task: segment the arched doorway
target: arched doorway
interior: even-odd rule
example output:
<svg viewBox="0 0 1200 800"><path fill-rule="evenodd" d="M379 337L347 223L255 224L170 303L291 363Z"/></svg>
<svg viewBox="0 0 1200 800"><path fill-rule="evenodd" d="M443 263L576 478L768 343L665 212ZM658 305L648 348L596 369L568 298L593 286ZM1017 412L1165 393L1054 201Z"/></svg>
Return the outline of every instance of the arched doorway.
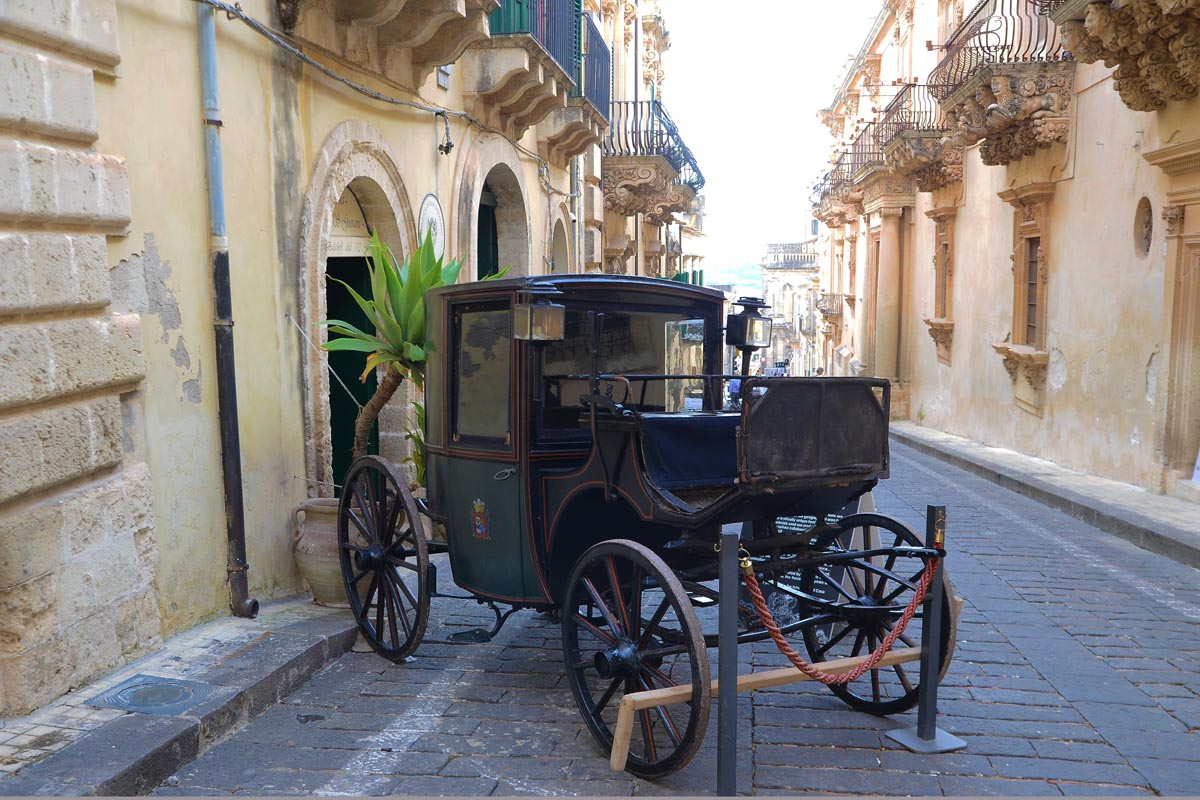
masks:
<svg viewBox="0 0 1200 800"><path fill-rule="evenodd" d="M555 274L564 274L570 272L570 267L568 241L565 227L562 221L558 220L554 227L552 258L550 266L550 271Z"/></svg>
<svg viewBox="0 0 1200 800"><path fill-rule="evenodd" d="M476 279L483 279L509 266L509 275L527 275L530 271L529 229L523 193L516 176L506 164L498 164L489 171L482 185L478 205L477 248L477 268Z"/></svg>
<svg viewBox="0 0 1200 800"><path fill-rule="evenodd" d="M344 321L363 331L371 331L374 325L354 300L350 289L364 297L371 297L371 291L366 253L370 232L362 205L351 184L345 190L333 210L333 223L327 247L325 299L327 318ZM352 351L329 351L327 357L334 384L329 393L329 415L332 473L337 484L351 466L356 421L359 411L368 401L378 386L378 378L373 370L361 379L365 358L363 353ZM368 440L367 453L379 453L379 427L377 421Z"/></svg>

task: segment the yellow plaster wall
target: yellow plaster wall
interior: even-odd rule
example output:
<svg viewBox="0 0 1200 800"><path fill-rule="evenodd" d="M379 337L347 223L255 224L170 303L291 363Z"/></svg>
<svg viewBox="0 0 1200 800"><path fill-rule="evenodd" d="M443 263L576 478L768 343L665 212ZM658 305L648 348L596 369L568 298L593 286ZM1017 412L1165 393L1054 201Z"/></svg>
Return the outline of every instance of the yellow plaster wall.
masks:
<svg viewBox="0 0 1200 800"><path fill-rule="evenodd" d="M110 266L148 276L143 314L147 379L140 402L146 427L147 458L153 477L160 563L158 595L166 636L227 610L225 522L221 474L198 49L194 3L118 0L122 60L117 77L97 81L101 149L127 158L133 218L128 237L109 239ZM438 192L446 221L448 255L452 256L461 220L452 203L457 160L466 157L475 132L459 120L450 120L455 149L448 158L435 152L440 126L429 113L393 107L365 98L304 68L295 86L296 65L243 25L216 16L221 129L232 289L249 572L252 595L263 599L296 592L301 586L290 551L290 509L306 496L304 424L303 343L286 315L298 316L300 264L293 262L302 203L317 155L329 132L348 119L365 120L382 133L396 156L414 217L426 192ZM547 202L534 160L522 157L533 272L541 272L546 241ZM430 104L462 109L461 82L456 70L450 91L440 90L433 75L421 93ZM241 7L261 21L271 19L268 0L244 0ZM404 90L355 73L354 78L390 95L407 96ZM566 171L551 167L550 182L565 193L569 184ZM535 127L522 142L536 152Z"/></svg>
<svg viewBox="0 0 1200 800"><path fill-rule="evenodd" d="M905 333L912 365L913 417L923 424L1104 476L1157 488L1160 477L1155 448L1156 403L1164 376L1162 308L1165 236L1160 214L1165 200L1166 178L1142 159L1141 152L1160 146L1159 114L1131 112L1116 96L1108 69L1098 65L1077 65L1071 141L1004 167L985 167L976 148L969 151L956 232L952 366L941 365L921 318L933 315L934 272L932 266L934 224L922 213L933 205L930 194L919 195L909 276ZM1011 330L1013 210L996 192L1047 179L1057 184L1050 208L1047 348L1050 353L1043 418L1031 414L1014 405L1012 383L990 344L1005 340ZM1154 231L1148 255L1138 256L1134 242L1134 214L1143 195L1153 204ZM1174 129L1200 126L1200 104L1192 103L1187 113L1172 109Z"/></svg>

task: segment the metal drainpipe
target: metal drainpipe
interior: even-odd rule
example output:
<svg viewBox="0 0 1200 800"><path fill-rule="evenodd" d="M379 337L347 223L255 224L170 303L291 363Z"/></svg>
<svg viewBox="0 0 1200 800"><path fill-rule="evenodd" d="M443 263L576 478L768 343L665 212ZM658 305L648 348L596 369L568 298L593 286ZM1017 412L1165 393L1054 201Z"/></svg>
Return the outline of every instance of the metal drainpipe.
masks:
<svg viewBox="0 0 1200 800"><path fill-rule="evenodd" d="M228 547L227 566L231 610L237 616L253 618L258 614L259 602L248 596L246 549L234 349L230 275L224 204L222 160L219 137L221 122L219 115L215 31L215 10L205 6L197 6L197 15L202 87L207 186L210 226L210 256L213 275L214 307L214 329L223 479Z"/></svg>

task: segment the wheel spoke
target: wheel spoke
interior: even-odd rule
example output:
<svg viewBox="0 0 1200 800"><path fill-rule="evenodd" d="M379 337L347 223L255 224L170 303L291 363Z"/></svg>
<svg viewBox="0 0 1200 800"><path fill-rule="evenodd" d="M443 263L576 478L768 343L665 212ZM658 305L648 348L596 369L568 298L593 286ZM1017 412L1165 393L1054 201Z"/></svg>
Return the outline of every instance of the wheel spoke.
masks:
<svg viewBox="0 0 1200 800"><path fill-rule="evenodd" d="M387 514L387 525L383 528L385 539L385 548L389 550L394 547L399 538L396 536L397 530L396 530L402 503L398 495L393 498L391 506ZM386 510L388 500L386 494L381 503Z"/></svg>
<svg viewBox="0 0 1200 800"><path fill-rule="evenodd" d="M848 600L852 601L856 601L857 597L847 592L840 582L836 582L833 578L824 572L818 569L816 573L820 580L828 585Z"/></svg>
<svg viewBox="0 0 1200 800"><path fill-rule="evenodd" d="M678 685L676 682L656 668L649 665L643 664L642 668L645 672L656 676L663 682L665 686L669 686L673 687Z"/></svg>
<svg viewBox="0 0 1200 800"><path fill-rule="evenodd" d="M347 505L347 512L350 519L359 530L367 542L367 548L374 540L374 534L368 528L365 522L359 516L351 506ZM362 509L361 503L359 508Z"/></svg>
<svg viewBox="0 0 1200 800"><path fill-rule="evenodd" d="M418 572L419 570L418 565L393 555L386 557L387 563L395 567L401 567L413 572Z"/></svg>
<svg viewBox="0 0 1200 800"><path fill-rule="evenodd" d="M392 638L393 649L398 649L401 645L397 625L397 617L403 618L406 631L408 631L408 623L406 617L402 616L401 611L396 607L399 605L394 588L389 578L386 574L383 577L383 584L386 591L387 612L389 630Z"/></svg>
<svg viewBox="0 0 1200 800"><path fill-rule="evenodd" d="M652 763L657 761L657 751L654 740L652 726L653 723L648 710L641 710L639 714L642 733L645 749L646 759Z"/></svg>
<svg viewBox="0 0 1200 800"><path fill-rule="evenodd" d="M847 625L837 634L829 638L827 642L817 651L818 655L823 657L829 650L845 638L851 631L856 630Z"/></svg>
<svg viewBox="0 0 1200 800"><path fill-rule="evenodd" d="M643 651L639 649L639 654L642 659L664 656L682 654L688 651L686 644L679 644Z"/></svg>
<svg viewBox="0 0 1200 800"><path fill-rule="evenodd" d="M665 597L661 604L647 623L639 640L637 645L639 650L645 647L648 643L653 633L658 627L670 606L670 599Z"/></svg>
<svg viewBox="0 0 1200 800"><path fill-rule="evenodd" d="M363 617L365 618L371 605L372 598L377 599L378 588L379 586L378 573L372 571L372 579L363 600Z"/></svg>
<svg viewBox="0 0 1200 800"><path fill-rule="evenodd" d="M629 615L624 603L623 596L621 592L615 565L614 560L611 556L606 559L606 570L609 582L613 595L614 603L619 610L624 624L624 632L632 638L634 635L630 625Z"/></svg>
<svg viewBox="0 0 1200 800"><path fill-rule="evenodd" d="M604 641L609 644L615 644L616 640L614 636L597 627L577 612L573 612L572 617L577 623L582 626Z"/></svg>
<svg viewBox="0 0 1200 800"><path fill-rule="evenodd" d="M627 635L636 642L639 638L639 627L641 620L642 586L642 576L641 567L635 563L633 567L630 603L629 610L630 627Z"/></svg>
<svg viewBox="0 0 1200 800"><path fill-rule="evenodd" d="M865 639L865 630L859 629L853 646L851 652L851 656L858 656L861 652Z"/></svg>
<svg viewBox="0 0 1200 800"><path fill-rule="evenodd" d="M419 609L419 604L409 588L403 581L398 573L394 569L390 569L391 581L394 587L398 587L408 599L411 606L415 609ZM397 600L400 600L399 596L397 594ZM408 633L411 635L411 631Z"/></svg>
<svg viewBox="0 0 1200 800"><path fill-rule="evenodd" d="M913 691L913 687L902 664L894 664L893 669L896 673L906 693Z"/></svg>
<svg viewBox="0 0 1200 800"><path fill-rule="evenodd" d="M622 678L616 678L611 682L609 686L594 705L592 713L595 718L599 719L604 709L615 694L617 689L621 683Z"/></svg>
<svg viewBox="0 0 1200 800"><path fill-rule="evenodd" d="M608 625L613 632L615 636L622 633L622 629L614 617L611 611L601 598L590 578L584 576L581 581L585 588Z"/></svg>
<svg viewBox="0 0 1200 800"><path fill-rule="evenodd" d="M654 706L656 713L662 722L665 730L674 747L678 748L681 744L682 740L676 725L670 716L665 706ZM645 690L651 690L654 688L649 681L642 677L639 678Z"/></svg>

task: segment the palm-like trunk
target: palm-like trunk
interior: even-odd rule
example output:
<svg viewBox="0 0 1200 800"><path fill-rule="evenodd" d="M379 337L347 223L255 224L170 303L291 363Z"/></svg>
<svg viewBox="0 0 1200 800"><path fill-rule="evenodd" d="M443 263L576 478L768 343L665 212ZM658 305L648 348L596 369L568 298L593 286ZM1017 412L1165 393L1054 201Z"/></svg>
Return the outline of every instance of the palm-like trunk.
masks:
<svg viewBox="0 0 1200 800"><path fill-rule="evenodd" d="M376 390L358 416L355 427L355 433L353 451L353 461L365 456L371 430L384 406L392 397L403 381L403 375L393 368L389 366L382 380L378 385Z"/></svg>

